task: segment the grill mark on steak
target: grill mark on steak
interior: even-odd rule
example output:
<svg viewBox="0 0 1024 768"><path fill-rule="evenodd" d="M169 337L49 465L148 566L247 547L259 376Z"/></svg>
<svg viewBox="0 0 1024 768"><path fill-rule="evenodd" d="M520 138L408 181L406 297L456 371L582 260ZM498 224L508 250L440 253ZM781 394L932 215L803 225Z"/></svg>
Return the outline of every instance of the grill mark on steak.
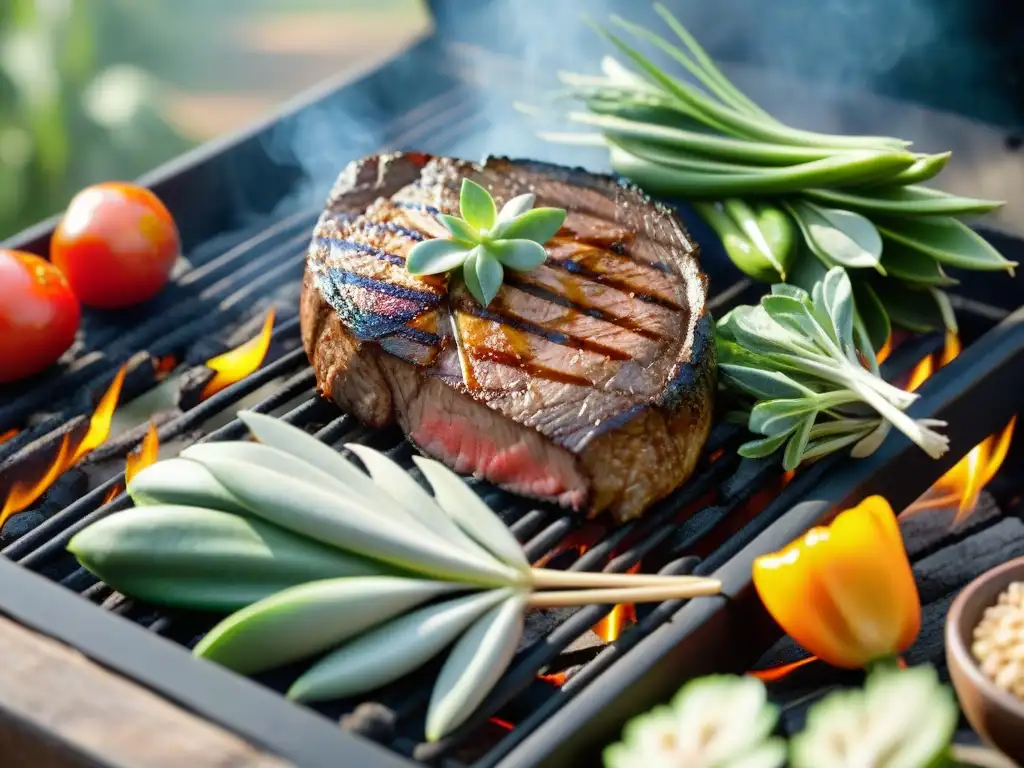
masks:
<svg viewBox="0 0 1024 768"><path fill-rule="evenodd" d="M613 179L538 163L491 159L483 166L452 160L395 154L354 162L337 181L311 243L302 300L303 339L322 390L367 424L377 427L397 421L413 443L462 472L473 472L518 493L553 499L565 506L594 513L608 508L620 521L634 516L679 485L691 473L708 432L715 384L712 324L705 307L706 283L695 260L695 252L677 218L635 189ZM460 288L449 292L445 276L414 278L403 268L407 253L420 238L449 236L435 217L438 212L458 213L458 187L465 176L488 188L498 204L527 191L537 194L539 204L567 208L566 225L547 246L548 262L525 274L507 270L505 283L488 309L481 308ZM388 283L413 293L383 289ZM342 275L370 278L363 283Z"/></svg>

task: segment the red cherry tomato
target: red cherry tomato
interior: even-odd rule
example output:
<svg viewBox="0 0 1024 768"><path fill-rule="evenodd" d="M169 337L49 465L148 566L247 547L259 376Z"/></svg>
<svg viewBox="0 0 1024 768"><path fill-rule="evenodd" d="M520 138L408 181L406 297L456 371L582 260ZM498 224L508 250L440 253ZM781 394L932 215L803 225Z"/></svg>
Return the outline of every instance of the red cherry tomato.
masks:
<svg viewBox="0 0 1024 768"><path fill-rule="evenodd" d="M58 360L74 341L81 315L79 302L62 273L52 264L35 255L18 251L0 250L0 383L10 382L39 373Z"/></svg>
<svg viewBox="0 0 1024 768"><path fill-rule="evenodd" d="M171 215L157 197L147 189L130 184L109 182L89 187L81 191L71 202L52 239L51 259L65 274L72 289L85 306L102 309L117 309L140 303L154 297L167 283L180 250L179 234Z"/></svg>

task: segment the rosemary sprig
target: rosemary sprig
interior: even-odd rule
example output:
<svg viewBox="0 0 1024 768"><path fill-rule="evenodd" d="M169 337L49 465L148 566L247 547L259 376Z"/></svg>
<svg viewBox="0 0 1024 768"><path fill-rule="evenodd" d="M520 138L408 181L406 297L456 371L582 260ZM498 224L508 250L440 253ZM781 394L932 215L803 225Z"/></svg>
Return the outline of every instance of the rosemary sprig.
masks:
<svg viewBox="0 0 1024 768"><path fill-rule="evenodd" d="M935 459L948 450L948 439L932 428L945 426L944 422L911 419L903 412L918 396L892 386L877 375L877 364L870 343L856 344L852 287L844 268L835 267L808 292L792 285L776 284L757 306L739 306L719 321L717 345L720 371L725 383L756 399L748 418L749 430L764 436L741 446L740 454L752 457L768 455L785 446L783 462L786 469L794 469L802 462L851 446L854 457L870 455L881 443L891 426L897 428ZM858 354L864 354L870 368L863 367Z"/></svg>

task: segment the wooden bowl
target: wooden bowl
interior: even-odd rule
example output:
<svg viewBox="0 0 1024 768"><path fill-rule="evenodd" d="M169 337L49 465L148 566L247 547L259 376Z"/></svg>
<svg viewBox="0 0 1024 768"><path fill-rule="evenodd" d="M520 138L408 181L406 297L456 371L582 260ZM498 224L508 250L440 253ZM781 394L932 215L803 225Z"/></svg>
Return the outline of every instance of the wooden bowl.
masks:
<svg viewBox="0 0 1024 768"><path fill-rule="evenodd" d="M1001 690L984 675L970 650L974 630L986 609L996 603L1000 594L1014 581L1024 581L1024 557L1007 562L984 573L966 586L955 599L948 613L945 626L946 656L951 678L964 713L975 730L990 743L1018 763L1024 763L1024 702L1010 693Z"/></svg>

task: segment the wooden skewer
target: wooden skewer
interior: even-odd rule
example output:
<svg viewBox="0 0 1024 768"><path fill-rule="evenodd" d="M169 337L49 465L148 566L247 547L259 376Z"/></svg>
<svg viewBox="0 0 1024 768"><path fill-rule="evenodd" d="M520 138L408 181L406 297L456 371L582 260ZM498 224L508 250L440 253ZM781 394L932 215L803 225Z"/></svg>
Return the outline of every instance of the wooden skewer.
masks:
<svg viewBox="0 0 1024 768"><path fill-rule="evenodd" d="M535 588L564 587L580 588L585 587L603 588L622 587L665 586L679 586L685 584L701 583L707 581L704 577L685 575L663 575L570 571L552 570L540 568L531 568L532 584Z"/></svg>
<svg viewBox="0 0 1024 768"><path fill-rule="evenodd" d="M625 588L538 592L531 595L529 601L530 607L541 608L566 607L593 604L609 604L655 602L717 594L721 591L721 583L714 579L706 579L699 583L688 583L673 585L638 587L630 589Z"/></svg>

